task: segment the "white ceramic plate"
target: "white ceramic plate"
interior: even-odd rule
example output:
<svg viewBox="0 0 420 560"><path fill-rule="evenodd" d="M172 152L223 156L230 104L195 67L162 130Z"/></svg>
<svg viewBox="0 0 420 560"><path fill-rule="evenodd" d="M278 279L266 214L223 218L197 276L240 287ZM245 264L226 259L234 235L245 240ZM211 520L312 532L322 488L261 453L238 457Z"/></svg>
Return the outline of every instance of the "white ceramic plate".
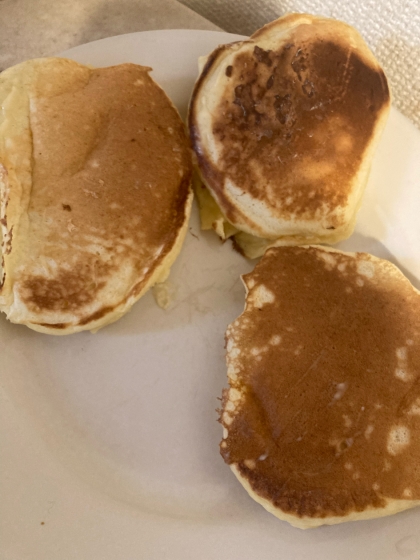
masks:
<svg viewBox="0 0 420 560"><path fill-rule="evenodd" d="M213 233L200 234L196 210L181 254L169 277L177 292L172 308L163 312L148 293L125 318L95 334L83 333L62 338L39 334L0 318L1 442L1 521L0 553L2 560L164 560L247 560L300 559L322 560L391 560L404 558L420 559L420 508L388 518L347 524L303 532L277 520L250 499L219 456L218 445L222 434L215 409L226 381L224 358L224 332L227 324L241 312L245 294L238 277L252 267L227 244L221 245ZM394 109L373 165L372 172L354 236L339 246L346 249L364 250L397 263L418 288L420 275L420 132ZM64 55L99 67L130 61L154 67L153 74L185 116L189 95L197 73L197 57L211 51L216 45L239 38L225 33L180 30L147 32L110 38L72 49Z"/></svg>

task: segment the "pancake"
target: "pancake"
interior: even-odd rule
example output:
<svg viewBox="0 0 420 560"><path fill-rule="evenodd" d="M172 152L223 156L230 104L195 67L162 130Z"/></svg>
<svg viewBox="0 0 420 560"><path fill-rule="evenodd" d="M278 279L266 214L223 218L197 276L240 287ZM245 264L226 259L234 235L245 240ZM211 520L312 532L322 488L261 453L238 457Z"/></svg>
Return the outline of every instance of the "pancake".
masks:
<svg viewBox="0 0 420 560"><path fill-rule="evenodd" d="M254 270L243 277L247 292L245 311L229 326L226 334L229 387L223 394L221 417L224 432L220 450L225 461L251 496L272 514L301 529L389 515L420 504L420 294L393 264L364 253L346 253L318 246L269 248Z"/></svg>
<svg viewBox="0 0 420 560"><path fill-rule="evenodd" d="M172 264L179 252L185 235L192 202L192 164L188 138L179 114L161 88L149 76L150 68L129 64L105 68L92 69L67 59L48 58L24 62L0 74L0 99L3 109L0 119L0 174L2 253L0 308L11 322L24 324L37 331L53 334L68 334L87 329L95 330L119 318L155 283L165 280Z"/></svg>
<svg viewBox="0 0 420 560"><path fill-rule="evenodd" d="M375 150L390 109L390 94L383 70L357 31L343 22L304 14L291 14L268 24L245 41L219 46L205 61L191 98L189 116L189 129L203 183L197 194L201 210L203 227L213 227L222 239L234 236L237 247L250 259L262 255L268 246L326 243L334 243L349 236L353 230Z"/></svg>

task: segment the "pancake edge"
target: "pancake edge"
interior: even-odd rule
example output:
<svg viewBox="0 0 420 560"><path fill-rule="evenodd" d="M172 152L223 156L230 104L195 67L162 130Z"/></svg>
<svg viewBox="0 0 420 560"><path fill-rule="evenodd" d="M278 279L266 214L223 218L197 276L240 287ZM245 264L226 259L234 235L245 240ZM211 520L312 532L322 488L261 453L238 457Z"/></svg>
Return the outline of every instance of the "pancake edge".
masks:
<svg viewBox="0 0 420 560"><path fill-rule="evenodd" d="M242 477L237 467L236 463L229 465L233 473L252 499L262 506L264 509L282 521L285 521L294 527L303 530L316 528L325 525L334 525L346 522L365 520L389 516L399 513L405 510L420 506L420 500L408 500L386 499L386 505L382 508L370 508L359 512L353 511L344 516L308 517L288 514L277 508L268 500L262 497L254 491L246 479Z"/></svg>

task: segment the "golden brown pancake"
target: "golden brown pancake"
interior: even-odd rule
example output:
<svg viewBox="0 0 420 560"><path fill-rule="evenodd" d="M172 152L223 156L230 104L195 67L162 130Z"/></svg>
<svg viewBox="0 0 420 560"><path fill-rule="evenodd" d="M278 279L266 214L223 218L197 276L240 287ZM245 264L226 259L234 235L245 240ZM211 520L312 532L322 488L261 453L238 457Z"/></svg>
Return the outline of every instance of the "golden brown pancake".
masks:
<svg viewBox="0 0 420 560"><path fill-rule="evenodd" d="M190 104L189 121L190 134L204 185L209 190L197 189L204 227L212 226L223 239L234 234L237 244L248 257L260 256L268 246L306 244L323 242L334 243L349 236L353 229L375 149L389 112L390 94L384 72L367 46L355 29L339 21L302 14L293 14L281 18L265 26L246 41L223 45L210 54L196 84Z"/></svg>
<svg viewBox="0 0 420 560"><path fill-rule="evenodd" d="M277 517L301 528L388 515L420 504L420 294L393 264L364 253L345 253L317 246L268 249L254 271L244 276L247 295L244 313L228 327L226 338L229 387L224 393L221 420L224 429L220 453L251 496Z"/></svg>
<svg viewBox="0 0 420 560"><path fill-rule="evenodd" d="M12 322L22 323L36 330L53 334L65 334L87 329L96 329L121 317L148 288L168 275L170 267L180 250L186 229L192 203L191 178L192 169L189 145L182 121L169 99L149 75L150 68L129 64L106 68L92 69L67 59L48 58L25 62L2 73L0 77L0 100L4 109L0 119L0 180L3 271L1 275L0 308Z"/></svg>

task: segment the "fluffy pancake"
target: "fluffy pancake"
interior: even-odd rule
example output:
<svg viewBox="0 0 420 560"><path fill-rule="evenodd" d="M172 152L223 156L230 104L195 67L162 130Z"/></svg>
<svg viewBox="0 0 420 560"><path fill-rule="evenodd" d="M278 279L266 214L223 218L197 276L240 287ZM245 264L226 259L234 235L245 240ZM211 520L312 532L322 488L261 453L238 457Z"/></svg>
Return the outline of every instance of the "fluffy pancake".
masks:
<svg viewBox="0 0 420 560"><path fill-rule="evenodd" d="M0 120L0 174L2 249L0 308L12 322L25 324L32 329L53 334L67 334L86 329L95 330L121 317L148 288L168 275L170 267L179 252L185 235L192 202L191 178L192 166L188 139L178 113L164 92L149 76L150 68L129 64L106 68L92 69L66 59L49 58L27 61L0 74L0 99L3 110Z"/></svg>
<svg viewBox="0 0 420 560"><path fill-rule="evenodd" d="M297 527L305 528L388 515L420 504L420 294L393 264L364 253L349 253L314 246L270 248L251 274L244 275L247 297L244 313L229 326L226 334L229 389L224 392L221 419L224 430L220 453L251 496L273 514Z"/></svg>
<svg viewBox="0 0 420 560"><path fill-rule="evenodd" d="M210 54L195 86L190 105L189 120L190 134L204 185L209 190L197 189L205 228L210 223L222 238L234 235L237 244L248 257L260 256L268 246L306 244L322 242L333 243L349 236L353 229L375 149L389 112L390 94L384 72L357 31L342 22L303 14L296 14L283 17L265 26L246 41L223 45ZM210 194L216 203L209 206Z"/></svg>

